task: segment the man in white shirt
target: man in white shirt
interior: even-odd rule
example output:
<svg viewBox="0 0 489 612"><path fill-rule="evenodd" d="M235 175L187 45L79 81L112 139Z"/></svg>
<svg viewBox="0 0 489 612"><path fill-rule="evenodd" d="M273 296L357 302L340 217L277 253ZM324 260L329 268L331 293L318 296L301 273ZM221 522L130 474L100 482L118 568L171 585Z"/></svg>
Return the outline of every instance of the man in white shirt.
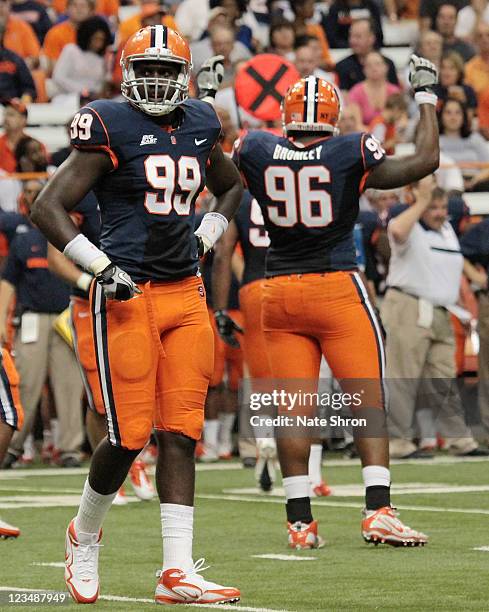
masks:
<svg viewBox="0 0 489 612"><path fill-rule="evenodd" d="M382 306L382 319L387 332L386 353L389 405L390 451L391 457L404 458L420 456L414 443L412 429L417 399L424 408L427 403L440 417L437 423L439 431L457 454L480 454L477 445L465 423L459 397L454 387L455 371L455 344L449 310L454 310L458 297L463 267L463 259L457 237L448 220L448 198L443 190L435 186L433 177L428 177L420 182L415 203L391 221L388 227L391 257L387 284L389 288Z"/></svg>
<svg viewBox="0 0 489 612"><path fill-rule="evenodd" d="M473 42L476 28L481 21L489 24L489 4L488 0L472 0L470 5L463 8L458 12L455 32L455 36L469 42Z"/></svg>

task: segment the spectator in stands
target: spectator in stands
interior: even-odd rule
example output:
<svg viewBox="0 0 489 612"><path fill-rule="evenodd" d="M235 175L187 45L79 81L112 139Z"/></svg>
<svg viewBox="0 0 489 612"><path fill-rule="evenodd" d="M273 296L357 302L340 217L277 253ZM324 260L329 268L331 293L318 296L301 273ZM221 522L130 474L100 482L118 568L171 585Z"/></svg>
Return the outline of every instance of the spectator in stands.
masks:
<svg viewBox="0 0 489 612"><path fill-rule="evenodd" d="M374 23L368 19L360 19L352 23L349 32L349 45L353 54L349 56L337 63L335 70L338 76L340 89L348 91L355 85L365 79L364 68L365 60L368 54L374 50L376 41L374 27ZM394 63L388 57L382 56L388 67L388 81L395 85L399 85L399 83Z"/></svg>
<svg viewBox="0 0 489 612"><path fill-rule="evenodd" d="M477 163L489 164L489 150L483 137L477 132L471 130L466 107L457 99L448 98L442 105L439 114L440 146L442 152L450 157L458 163L464 164ZM489 168L480 169L467 167L463 171L466 189L483 191L489 189Z"/></svg>
<svg viewBox="0 0 489 612"><path fill-rule="evenodd" d="M460 54L464 61L468 61L475 55L475 51L473 47L464 41L458 38L455 34L455 29L457 21L457 10L452 4L443 4L439 7L436 19L436 31L443 37L443 49L444 53L454 51Z"/></svg>
<svg viewBox="0 0 489 612"><path fill-rule="evenodd" d="M316 37L320 43L322 54L322 59L320 67L326 70L330 70L334 68L335 63L331 55L329 45L323 29L320 24L311 22L314 15L314 0L297 0L291 3L291 7L294 14L294 25L296 36L310 35Z"/></svg>
<svg viewBox="0 0 489 612"><path fill-rule="evenodd" d="M391 22L395 23L401 20L413 20L418 18L419 14L419 0L384 0L384 9L386 14Z"/></svg>
<svg viewBox="0 0 489 612"><path fill-rule="evenodd" d="M466 6L470 3L470 0L420 0L420 6L419 10L420 20L420 27L423 32L427 30L434 30L435 28L436 17L440 6L446 4L454 5L457 11Z"/></svg>
<svg viewBox="0 0 489 612"><path fill-rule="evenodd" d="M103 96L105 86L107 79L106 51L111 41L111 34L106 20L101 17L93 16L80 23L78 27L76 44L66 44L55 66L53 73L53 81L58 90L58 94L76 94L91 99L96 99Z"/></svg>
<svg viewBox="0 0 489 612"><path fill-rule="evenodd" d="M355 104L345 106L342 110L338 123L338 128L341 135L364 131L366 128L362 121L362 118L360 108Z"/></svg>
<svg viewBox="0 0 489 612"><path fill-rule="evenodd" d="M379 52L373 51L366 57L364 68L366 78L351 89L348 95L348 100L350 104L357 104L361 110L363 123L367 125L377 116L381 114L385 107L386 101L389 95L400 91L399 87L388 82L387 77L388 67L382 56Z"/></svg>
<svg viewBox="0 0 489 612"><path fill-rule="evenodd" d="M219 118L222 127L220 141L222 148L225 153L231 154L234 143L240 134L232 121L231 116L227 109L216 107L216 112Z"/></svg>
<svg viewBox="0 0 489 612"><path fill-rule="evenodd" d="M25 135L19 141L15 149L16 167L16 171L24 173L39 172L48 172L48 157L46 149L42 143L31 136Z"/></svg>
<svg viewBox="0 0 489 612"><path fill-rule="evenodd" d="M454 390L452 381L455 377L455 345L449 310L457 302L462 274L463 262L457 237L448 220L448 199L444 191L434 185L433 176L421 180L416 192L416 202L391 220L388 227L391 256L387 283L389 288L381 308L382 318L387 333L386 354L389 402L390 454L397 458L413 458L422 457L413 441L413 425L417 399L423 399L423 407L431 407L436 416L440 412L439 426L450 447L459 455L477 455L482 453L466 425L459 396Z"/></svg>
<svg viewBox="0 0 489 612"><path fill-rule="evenodd" d="M489 217L468 230L461 239L461 249L465 259L464 266L464 271L469 280L479 288L476 292L478 300L478 329L480 346L479 347L478 372L479 383L478 388L478 401L480 417L486 438L486 443L489 443L489 286L488 282L489 268Z"/></svg>
<svg viewBox="0 0 489 612"><path fill-rule="evenodd" d="M192 54L194 61L194 70L196 74L203 63L210 57L214 55L220 55L224 56L224 73L223 86L230 83L234 76L236 63L250 58L251 54L247 47L235 39L235 33L233 29L228 26L215 26L210 32L210 36L198 42L191 45Z"/></svg>
<svg viewBox="0 0 489 612"><path fill-rule="evenodd" d="M42 45L46 34L52 25L51 20L44 5L34 0L12 0L11 11L17 16L22 19L30 25L34 31L41 45Z"/></svg>
<svg viewBox="0 0 489 612"><path fill-rule="evenodd" d="M447 52L442 58L439 76L439 84L434 88L439 100L443 101L450 97L459 100L466 106L468 113L470 123L477 107L477 97L472 87L464 83L464 62L461 56L455 52Z"/></svg>
<svg viewBox="0 0 489 612"><path fill-rule="evenodd" d="M180 33L191 41L198 41L201 37L208 27L210 7L209 6L209 0L183 0L179 5L175 14L175 20L177 24L177 28Z"/></svg>
<svg viewBox="0 0 489 612"><path fill-rule="evenodd" d="M395 93L388 96L386 102L385 107L381 114L375 118L371 122L368 127L368 131L374 135L380 142L388 155L393 155L397 144L403 141L403 137L408 123L408 105L404 95L401 93Z"/></svg>
<svg viewBox="0 0 489 612"><path fill-rule="evenodd" d="M254 50L254 45L251 27L242 23L242 17L247 9L248 0L210 0L209 4L211 8L210 17L207 29L204 33L203 37L208 36L208 31L216 25L225 25L231 27L235 32L235 37L236 41L241 43L247 47L252 53Z"/></svg>
<svg viewBox="0 0 489 612"><path fill-rule="evenodd" d="M24 60L17 54L3 47L0 40L0 96L7 99L16 98L20 99L23 103L28 103L36 100L36 88L31 74Z"/></svg>
<svg viewBox="0 0 489 612"><path fill-rule="evenodd" d="M30 69L35 68L38 64L40 48L39 42L31 26L20 18L11 14L11 4L10 0L0 0L0 36L3 46L23 58Z"/></svg>
<svg viewBox="0 0 489 612"><path fill-rule="evenodd" d="M434 63L438 68L440 64L443 52L443 39L439 33L432 31L426 31L421 34L418 44L417 49L418 54Z"/></svg>
<svg viewBox="0 0 489 612"><path fill-rule="evenodd" d="M320 68L320 59L316 53L314 46L311 42L311 37L306 36L296 41L295 58L295 64L298 71L303 78L311 75L334 82L334 75L325 71Z"/></svg>
<svg viewBox="0 0 489 612"><path fill-rule="evenodd" d="M59 446L61 454L61 465L65 467L78 467L80 446L83 440L81 401L83 386L73 351L52 326L59 315L69 304L69 287L48 271L47 252L47 241L38 229L29 223L28 231L17 234L11 246L0 286L0 341L5 340L8 309L14 296L18 299L15 306L21 322L15 341L16 363L20 377L20 394L26 417L22 430L17 432L12 439L6 461L9 467L21 455L26 437L31 431L42 390L48 375L54 395L59 425ZM26 181L23 193L23 201L27 212L43 186L39 181Z"/></svg>
<svg viewBox="0 0 489 612"><path fill-rule="evenodd" d="M162 24L175 30L180 31L173 17L168 12L168 8L163 0L160 2L153 0L143 0L141 4L141 11L121 23L118 30L119 48L121 49L129 38L140 29L145 26ZM204 0L201 4L205 4Z"/></svg>
<svg viewBox="0 0 489 612"><path fill-rule="evenodd" d="M293 61L295 56L294 50L295 38L295 30L293 24L286 20L281 19L272 23L270 30L270 44L267 50L267 52L276 54L284 57L289 60Z"/></svg>
<svg viewBox="0 0 489 612"><path fill-rule="evenodd" d="M477 28L476 33L475 40L478 50L478 54L469 61L465 67L465 82L472 87L477 94L478 94L489 88L489 25L484 23L480 23Z"/></svg>
<svg viewBox="0 0 489 612"><path fill-rule="evenodd" d="M5 133L0 137L0 168L9 173L15 172L17 164L15 156L15 149L18 143L25 134L24 131L27 124L27 108L19 99L12 99L3 103L4 107L4 129Z"/></svg>
<svg viewBox="0 0 489 612"><path fill-rule="evenodd" d="M488 0L472 0L469 6L464 7L458 12L455 33L456 36L470 43L474 42L476 30L480 22L483 22L489 25L489 4Z"/></svg>
<svg viewBox="0 0 489 612"><path fill-rule="evenodd" d="M80 23L92 15L94 11L94 0L68 0L67 9L67 19L57 24L50 29L46 35L42 51L43 56L46 61L46 73L50 76L59 57L64 47L68 44L75 44L77 29Z"/></svg>
<svg viewBox="0 0 489 612"><path fill-rule="evenodd" d="M348 48L349 44L349 31L353 22L359 19L369 18L373 21L376 40L375 45L377 48L383 46L383 37L380 11L377 3L372 0L334 0L325 21L325 28L330 47L335 48Z"/></svg>
<svg viewBox="0 0 489 612"><path fill-rule="evenodd" d="M95 13L106 18L110 25L111 25L114 29L118 22L119 0L95 0ZM65 14L67 9L68 0L52 0L52 7L58 15Z"/></svg>

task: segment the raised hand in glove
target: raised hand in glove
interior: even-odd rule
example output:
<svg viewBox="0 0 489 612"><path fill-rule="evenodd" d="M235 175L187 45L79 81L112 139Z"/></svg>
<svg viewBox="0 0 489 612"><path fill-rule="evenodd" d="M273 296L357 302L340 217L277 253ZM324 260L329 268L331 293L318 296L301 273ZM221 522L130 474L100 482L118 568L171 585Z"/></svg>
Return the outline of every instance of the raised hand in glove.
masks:
<svg viewBox="0 0 489 612"><path fill-rule="evenodd" d="M197 82L199 93L198 97L201 99L208 97L214 99L216 94L223 79L224 73L224 56L218 55L210 58L202 65L197 75Z"/></svg>
<svg viewBox="0 0 489 612"><path fill-rule="evenodd" d="M433 86L438 83L438 71L435 65L431 61L413 54L410 59L409 68L409 81L415 93L422 91L433 93Z"/></svg>
<svg viewBox="0 0 489 612"><path fill-rule="evenodd" d="M136 294L142 294L141 290L135 285L130 276L116 265L112 263L96 276L97 282L102 286L106 299L112 300L125 301L131 299Z"/></svg>
<svg viewBox="0 0 489 612"><path fill-rule="evenodd" d="M236 332L243 333L242 328L234 322L234 321L225 310L217 310L214 314L216 324L218 332L223 341L234 348L238 348L240 346L235 334Z"/></svg>

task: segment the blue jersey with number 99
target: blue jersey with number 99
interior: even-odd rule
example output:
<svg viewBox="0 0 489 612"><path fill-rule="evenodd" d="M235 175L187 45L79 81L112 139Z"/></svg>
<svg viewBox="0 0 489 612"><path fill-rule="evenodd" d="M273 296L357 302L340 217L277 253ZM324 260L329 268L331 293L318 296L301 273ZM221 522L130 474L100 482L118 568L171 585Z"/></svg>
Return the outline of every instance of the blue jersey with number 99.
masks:
<svg viewBox="0 0 489 612"><path fill-rule="evenodd" d="M359 198L370 170L385 160L385 154L379 142L368 133L357 133L344 136L319 138L306 146L285 137L279 137L269 132L255 131L247 134L235 144L234 158L246 181L249 190L259 203L271 243L266 262L266 275L270 276L355 269L357 265L353 231L359 208Z"/></svg>
<svg viewBox="0 0 489 612"><path fill-rule="evenodd" d="M212 106L199 100L188 100L176 111L182 115L178 128L169 129L159 123L157 119L145 114L126 102L120 103L107 100L99 100L86 106L75 115L71 125L71 142L76 149L104 151L111 158L113 170L98 181L94 188L99 204L101 215L100 247L115 264L128 273L135 282L176 280L198 273L197 243L194 234L195 201L205 184L206 167L211 152L220 135L221 125Z"/></svg>

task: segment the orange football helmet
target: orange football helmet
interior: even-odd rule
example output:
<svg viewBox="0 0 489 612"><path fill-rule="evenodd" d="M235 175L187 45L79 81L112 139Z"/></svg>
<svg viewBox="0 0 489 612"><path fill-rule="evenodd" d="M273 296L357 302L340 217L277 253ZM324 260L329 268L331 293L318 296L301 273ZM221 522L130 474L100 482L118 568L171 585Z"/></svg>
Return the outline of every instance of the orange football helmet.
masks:
<svg viewBox="0 0 489 612"><path fill-rule="evenodd" d="M188 97L191 70L192 66L191 53L187 42L175 31L163 25L154 25L142 29L129 38L125 45L121 55L122 80L121 87L122 95L132 104L149 114L155 116L167 114L183 103ZM178 68L178 78L136 76L135 64L142 61L166 65L171 64Z"/></svg>
<svg viewBox="0 0 489 612"><path fill-rule="evenodd" d="M325 132L336 134L337 130L336 126L339 119L341 107L338 94L333 84L323 79L311 76L302 79L290 87L286 93L282 102L282 119L285 135L292 131Z"/></svg>

